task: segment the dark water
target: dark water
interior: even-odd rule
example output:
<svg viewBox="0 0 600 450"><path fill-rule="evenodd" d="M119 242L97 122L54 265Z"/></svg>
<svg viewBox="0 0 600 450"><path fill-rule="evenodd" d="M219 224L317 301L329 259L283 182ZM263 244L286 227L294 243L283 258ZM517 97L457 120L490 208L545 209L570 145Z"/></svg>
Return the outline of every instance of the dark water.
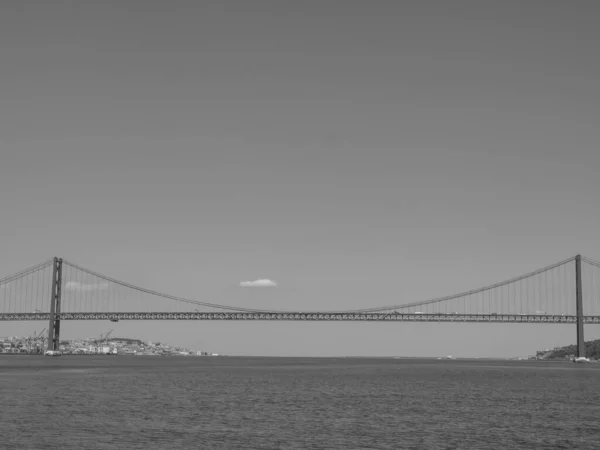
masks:
<svg viewBox="0 0 600 450"><path fill-rule="evenodd" d="M24 356L0 356L0 449L277 449L281 448L390 449L465 449L600 448L600 364L576 365L571 363L370 359L235 358L89 357L65 356L58 358Z"/></svg>

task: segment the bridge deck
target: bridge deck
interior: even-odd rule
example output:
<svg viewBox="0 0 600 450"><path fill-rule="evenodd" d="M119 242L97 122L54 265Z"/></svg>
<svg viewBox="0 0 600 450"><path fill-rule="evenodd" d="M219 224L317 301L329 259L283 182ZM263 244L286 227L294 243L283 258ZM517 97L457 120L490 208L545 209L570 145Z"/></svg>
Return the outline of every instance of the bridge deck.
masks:
<svg viewBox="0 0 600 450"><path fill-rule="evenodd" d="M421 314L407 313L371 313L349 312L330 313L316 312L186 312L182 313L174 312L148 312L144 313L130 312L109 313L81 312L76 313L62 312L59 315L60 320L198 320L259 321L380 321L403 322L470 322L493 323L519 323L572 324L577 323L577 316L572 315L472 314L461 314L425 313ZM0 313L0 321L26 321L49 320L50 313ZM600 316L584 316L584 323L591 324L600 324Z"/></svg>

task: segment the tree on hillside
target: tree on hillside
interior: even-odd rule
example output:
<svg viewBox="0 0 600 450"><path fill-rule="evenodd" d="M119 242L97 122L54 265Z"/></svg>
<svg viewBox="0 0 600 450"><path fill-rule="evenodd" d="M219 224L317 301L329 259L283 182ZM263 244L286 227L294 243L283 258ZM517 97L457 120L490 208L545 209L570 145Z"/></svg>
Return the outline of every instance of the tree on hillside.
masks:
<svg viewBox="0 0 600 450"><path fill-rule="evenodd" d="M585 342L585 354L587 358L596 359L600 359L600 339L597 340ZM573 344L573 345L566 346L554 349L550 358L553 359L562 359L569 355L577 355L577 346ZM546 352L543 351L539 351L538 354Z"/></svg>

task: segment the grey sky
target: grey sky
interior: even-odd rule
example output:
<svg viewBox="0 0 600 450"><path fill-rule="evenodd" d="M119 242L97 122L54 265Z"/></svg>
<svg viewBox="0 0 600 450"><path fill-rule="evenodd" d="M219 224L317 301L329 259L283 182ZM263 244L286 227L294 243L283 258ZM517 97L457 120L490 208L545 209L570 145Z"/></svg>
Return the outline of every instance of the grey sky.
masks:
<svg viewBox="0 0 600 450"><path fill-rule="evenodd" d="M600 115L599 6L594 1L320 1L214 1L26 2L4 2L0 7L0 238L2 242L1 275L8 274L52 256L61 256L116 278L171 294L228 304L287 309L347 309L423 300L502 280L579 253L600 259L599 224ZM213 323L116 323L115 333L208 347L216 351L270 354L517 354L574 341L574 327L387 324ZM112 323L69 323L62 328L65 338L106 331ZM235 289L240 280L275 279L279 287L266 291ZM41 323L2 324L0 335L37 328ZM590 338L598 329L585 327Z"/></svg>

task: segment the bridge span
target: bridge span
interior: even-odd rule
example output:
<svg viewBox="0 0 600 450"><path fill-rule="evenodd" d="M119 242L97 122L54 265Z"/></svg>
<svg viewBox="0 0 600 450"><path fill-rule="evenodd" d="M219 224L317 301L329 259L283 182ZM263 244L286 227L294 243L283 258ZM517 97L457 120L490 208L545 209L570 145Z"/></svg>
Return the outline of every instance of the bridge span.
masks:
<svg viewBox="0 0 600 450"><path fill-rule="evenodd" d="M189 320L220 321L283 321L394 322L561 324L573 324L576 328L578 356L585 356L583 324L600 324L600 262L578 255L541 269L500 282L458 294L422 301L344 311L287 311L231 306L174 296L143 288L103 275L57 257L0 279L0 321L49 321L48 349L57 350L60 339L60 325L62 321L81 320Z"/></svg>

